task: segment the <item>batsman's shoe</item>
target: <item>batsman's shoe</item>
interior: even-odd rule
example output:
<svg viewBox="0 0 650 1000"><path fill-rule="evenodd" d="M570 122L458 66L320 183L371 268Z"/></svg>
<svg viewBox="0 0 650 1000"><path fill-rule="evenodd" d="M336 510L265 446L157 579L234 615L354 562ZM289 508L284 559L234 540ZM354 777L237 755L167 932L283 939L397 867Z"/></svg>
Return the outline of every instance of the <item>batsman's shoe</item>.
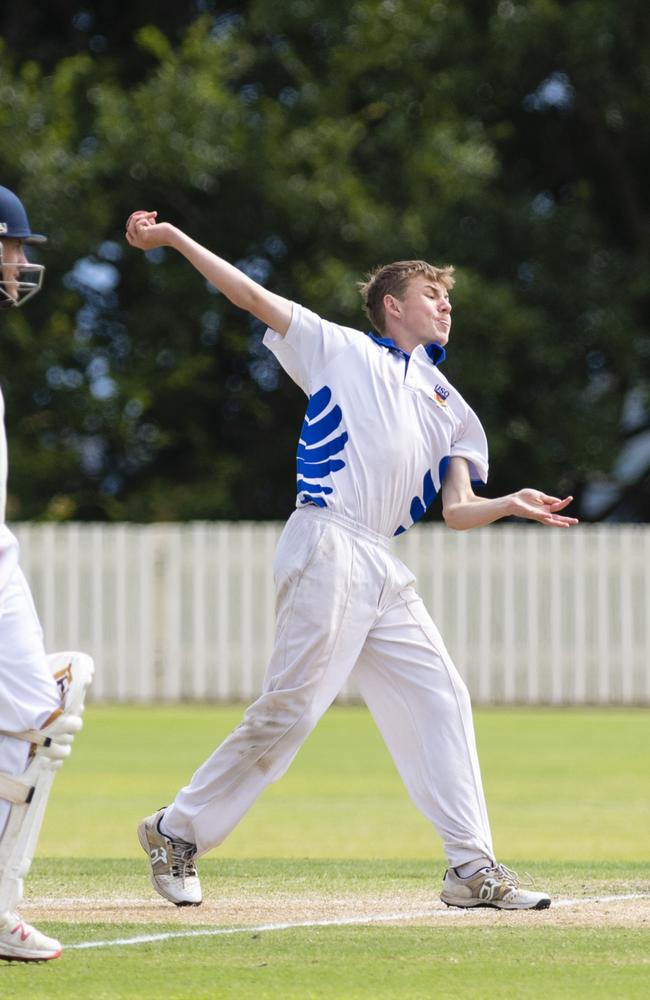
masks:
<svg viewBox="0 0 650 1000"><path fill-rule="evenodd" d="M158 893L177 906L199 906L202 901L201 887L194 863L196 852L196 846L188 842L166 836L159 830L159 823L165 812L164 808L151 816L144 819L138 826L138 837L143 850L148 854L151 865L151 882Z"/></svg>
<svg viewBox="0 0 650 1000"><path fill-rule="evenodd" d="M0 914L0 959L27 962L45 961L57 958L62 954L62 946L58 941L45 935L21 919L16 912Z"/></svg>
<svg viewBox="0 0 650 1000"><path fill-rule="evenodd" d="M448 869L444 878L441 900L449 906L465 908L472 907L488 907L512 910L530 909L541 910L550 907L552 899L546 894L520 888L520 881L516 873L501 864L491 868L484 868L468 879L459 877L453 869Z"/></svg>

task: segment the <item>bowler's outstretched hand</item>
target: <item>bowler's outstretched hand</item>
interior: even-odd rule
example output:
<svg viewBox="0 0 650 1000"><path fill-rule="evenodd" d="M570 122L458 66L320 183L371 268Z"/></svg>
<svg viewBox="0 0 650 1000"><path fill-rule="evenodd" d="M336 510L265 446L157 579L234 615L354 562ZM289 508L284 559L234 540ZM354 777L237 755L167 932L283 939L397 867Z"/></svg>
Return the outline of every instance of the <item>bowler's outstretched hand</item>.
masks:
<svg viewBox="0 0 650 1000"><path fill-rule="evenodd" d="M511 515L536 521L551 527L569 527L578 523L578 518L561 515L559 512L567 507L573 500L573 496L568 496L563 499L547 495L540 491L529 488L525 488L511 495L512 510L510 511Z"/></svg>

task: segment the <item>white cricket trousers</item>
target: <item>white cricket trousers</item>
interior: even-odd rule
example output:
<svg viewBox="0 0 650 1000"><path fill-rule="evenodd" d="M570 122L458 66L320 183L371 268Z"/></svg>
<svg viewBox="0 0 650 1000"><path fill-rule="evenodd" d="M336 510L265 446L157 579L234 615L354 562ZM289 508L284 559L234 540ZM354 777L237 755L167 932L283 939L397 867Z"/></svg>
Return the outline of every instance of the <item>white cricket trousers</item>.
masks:
<svg viewBox="0 0 650 1000"><path fill-rule="evenodd" d="M41 727L61 702L56 683L49 668L43 642L43 635L28 584L18 565L18 541L5 525L0 525L0 731L11 733ZM22 774L27 766L30 743L0 734L0 771L13 775ZM11 806L6 800L0 799L0 837L4 829Z"/></svg>
<svg viewBox="0 0 650 1000"><path fill-rule="evenodd" d="M241 723L196 772L165 813L165 830L197 845L199 855L223 842L266 786L286 771L298 750L353 671L355 681L384 738L411 798L441 836L450 865L455 867L480 857L495 859L478 763L469 696L436 628L413 587L413 574L389 550L389 540L338 514L312 505L296 510L287 523L275 551L274 572L277 591L275 643L261 697L248 708Z"/></svg>

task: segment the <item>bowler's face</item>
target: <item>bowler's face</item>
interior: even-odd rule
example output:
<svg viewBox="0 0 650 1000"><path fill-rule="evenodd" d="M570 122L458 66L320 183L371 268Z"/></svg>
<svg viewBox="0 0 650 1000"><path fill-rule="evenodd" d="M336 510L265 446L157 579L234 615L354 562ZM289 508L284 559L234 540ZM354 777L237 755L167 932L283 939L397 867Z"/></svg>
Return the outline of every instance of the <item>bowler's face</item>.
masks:
<svg viewBox="0 0 650 1000"><path fill-rule="evenodd" d="M416 275L409 283L400 300L402 307L402 323L405 330L421 344L435 343L444 347L448 342L451 326L451 306L447 290L424 275Z"/></svg>

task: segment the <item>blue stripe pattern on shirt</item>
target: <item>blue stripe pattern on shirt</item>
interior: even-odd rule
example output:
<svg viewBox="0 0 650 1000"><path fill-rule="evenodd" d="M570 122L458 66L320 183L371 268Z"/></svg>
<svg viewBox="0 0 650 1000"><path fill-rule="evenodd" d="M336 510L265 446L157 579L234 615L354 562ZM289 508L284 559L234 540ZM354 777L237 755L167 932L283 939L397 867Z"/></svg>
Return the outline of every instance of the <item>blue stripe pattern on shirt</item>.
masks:
<svg viewBox="0 0 650 1000"><path fill-rule="evenodd" d="M302 496L304 502L312 502L320 506L326 506L323 496L333 494L333 488L324 484L321 480L345 467L346 463L340 458L331 457L342 452L348 440L348 435L346 431L329 441L324 440L338 428L342 420L342 411L336 403L329 412L325 412L332 399L331 388L324 386L311 396L310 396L297 450L297 493Z"/></svg>

